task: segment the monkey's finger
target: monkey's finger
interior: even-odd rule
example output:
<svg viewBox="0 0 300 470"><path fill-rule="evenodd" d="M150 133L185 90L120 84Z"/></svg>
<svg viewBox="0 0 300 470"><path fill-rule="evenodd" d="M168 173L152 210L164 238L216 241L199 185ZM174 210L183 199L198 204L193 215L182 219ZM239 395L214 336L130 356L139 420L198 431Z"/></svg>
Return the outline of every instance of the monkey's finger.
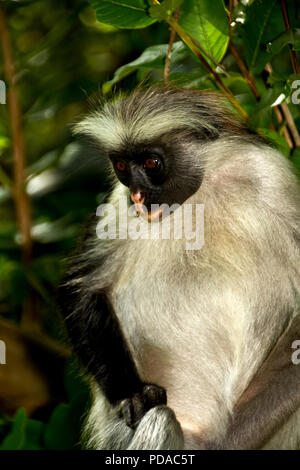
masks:
<svg viewBox="0 0 300 470"><path fill-rule="evenodd" d="M136 394L131 398L127 399L122 402L121 408L122 414L127 425L133 429L135 429L138 423L142 418L148 410L142 395L140 394Z"/></svg>
<svg viewBox="0 0 300 470"><path fill-rule="evenodd" d="M147 406L148 410L156 406L162 405L166 405L167 403L167 395L165 389L156 385L150 384L148 384L144 386L143 391L144 399L146 403L146 408Z"/></svg>

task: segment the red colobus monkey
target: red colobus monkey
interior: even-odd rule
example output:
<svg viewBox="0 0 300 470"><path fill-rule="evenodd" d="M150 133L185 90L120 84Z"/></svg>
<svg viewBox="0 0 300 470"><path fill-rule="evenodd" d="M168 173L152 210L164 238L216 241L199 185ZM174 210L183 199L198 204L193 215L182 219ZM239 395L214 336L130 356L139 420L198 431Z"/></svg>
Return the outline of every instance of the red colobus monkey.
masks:
<svg viewBox="0 0 300 470"><path fill-rule="evenodd" d="M76 126L76 131L92 138L105 155L114 179L114 186L108 200L111 207L116 209L117 219L128 221L128 205L132 205L146 225L175 219L177 212L188 205L193 209L198 205L204 207L204 242L200 249L187 249L187 235L177 238L174 230L169 239L117 236L112 239L98 239L95 224L71 262L67 277L61 288L65 321L74 349L90 376L93 400L85 431L87 446L99 449L288 449L300 447L300 368L292 360L292 342L300 338L300 278L299 249L300 245L299 186L287 160L241 122L230 112L217 94L167 87L154 87L144 91L139 89L127 97L121 96L103 106ZM160 207L174 205L178 207L165 217Z"/></svg>

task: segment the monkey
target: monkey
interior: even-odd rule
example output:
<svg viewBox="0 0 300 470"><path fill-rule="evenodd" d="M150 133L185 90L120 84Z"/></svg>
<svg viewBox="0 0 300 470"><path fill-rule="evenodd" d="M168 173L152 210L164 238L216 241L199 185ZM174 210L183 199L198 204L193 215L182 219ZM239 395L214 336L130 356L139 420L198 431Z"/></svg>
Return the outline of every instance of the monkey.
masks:
<svg viewBox="0 0 300 470"><path fill-rule="evenodd" d="M92 223L84 240L73 257L59 291L62 314L74 351L88 374L93 400L83 432L85 448L102 449L196 450L209 449L291 449L300 447L300 367L292 362L292 342L300 337L300 277L299 254L300 226L299 208L300 196L298 181L288 160L236 115L218 93L167 86L151 86L145 89L139 88L128 95L119 95L102 105L75 125L75 132L95 142L112 178L112 188L107 200L110 208L117 211L105 217L102 210L100 221L121 223L112 237L99 236L99 218ZM198 226L194 210L191 215L193 234L203 230L203 244L191 250L190 231L175 235L185 222L177 214L189 207L193 210L199 206L203 208L203 223ZM144 237L150 226L160 227L167 221L174 223L168 237ZM139 237L124 236L123 225L130 220L140 224Z"/></svg>

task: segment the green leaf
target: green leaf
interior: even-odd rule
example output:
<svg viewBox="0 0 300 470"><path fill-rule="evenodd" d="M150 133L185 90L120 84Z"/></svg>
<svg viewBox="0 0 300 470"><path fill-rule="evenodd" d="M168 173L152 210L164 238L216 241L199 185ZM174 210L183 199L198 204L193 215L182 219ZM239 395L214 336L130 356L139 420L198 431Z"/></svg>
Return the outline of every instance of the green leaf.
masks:
<svg viewBox="0 0 300 470"><path fill-rule="evenodd" d="M162 44L149 47L135 60L117 69L114 75L113 79L107 82L103 86L103 92L106 93L110 91L113 85L117 83L124 78L138 69L142 69L147 70L157 68L164 68L164 62L167 52L168 48L168 44ZM171 55L172 64L181 61L182 55L186 50L186 49L182 42L178 41L179 42L174 43Z"/></svg>
<svg viewBox="0 0 300 470"><path fill-rule="evenodd" d="M198 72L189 72L185 73L179 72L171 72L169 78L170 82L176 83L176 86L187 88L192 88L205 89L216 90L216 87L209 74L204 75Z"/></svg>
<svg viewBox="0 0 300 470"><path fill-rule="evenodd" d="M230 90L233 94L238 100L248 114L251 115L254 111L257 105L257 102L248 84L245 79L241 74L237 74L233 71L229 77L222 77L223 82Z"/></svg>
<svg viewBox="0 0 300 470"><path fill-rule="evenodd" d="M229 39L229 26L228 17L225 9L223 0L185 0L182 6L180 17L180 26L189 34L200 43L205 50L215 61L220 62L226 53Z"/></svg>
<svg viewBox="0 0 300 470"><path fill-rule="evenodd" d="M10 433L4 438L0 446L0 450L19 450L24 448L26 437L26 419L27 421L26 411L24 408L20 408L15 414L14 419Z"/></svg>
<svg viewBox="0 0 300 470"><path fill-rule="evenodd" d="M152 18L148 15L147 9L143 0L89 0L91 5L95 10L97 19L103 23L111 25L120 28L144 28L157 21L156 19Z"/></svg>
<svg viewBox="0 0 300 470"><path fill-rule="evenodd" d="M69 405L63 404L58 405L53 412L48 423L46 424L44 436L45 445L46 449L55 450L62 450L73 449L77 447L79 443L83 422L83 418L86 413L86 407L89 402L86 393L80 393L74 397Z"/></svg>
<svg viewBox="0 0 300 470"><path fill-rule="evenodd" d="M149 10L150 15L151 17L157 19L155 20L161 21L171 15L173 11L177 9L183 2L183 0L165 0L159 4L152 6Z"/></svg>
<svg viewBox="0 0 300 470"><path fill-rule="evenodd" d="M69 404L59 404L54 410L48 422L45 427L44 439L46 448L51 450L70 449L76 448L79 444L83 421L86 411L87 406L90 406L90 390L88 384L80 375L80 370L71 358L66 362L64 375L65 379L64 384Z"/></svg>
<svg viewBox="0 0 300 470"><path fill-rule="evenodd" d="M271 142L273 146L286 156L288 157L290 153L290 149L286 139L275 131L270 129L264 128L258 128L257 131L260 134Z"/></svg>
<svg viewBox="0 0 300 470"><path fill-rule="evenodd" d="M272 88L268 89L257 104L255 110L251 116L249 121L251 126L255 128L267 128L272 121L272 106L281 94L282 92L280 85L277 85Z"/></svg>
<svg viewBox="0 0 300 470"><path fill-rule="evenodd" d="M300 180L300 148L298 148L294 150L291 161L292 161L293 165L295 166L297 175L299 178Z"/></svg>
<svg viewBox="0 0 300 470"><path fill-rule="evenodd" d="M271 41L284 30L284 26L281 9L278 0L270 0L262 2L256 1L246 9L246 21L242 30L246 53L247 63L252 73L258 73L262 71L265 65L271 59L271 54L267 52L266 44Z"/></svg>
<svg viewBox="0 0 300 470"><path fill-rule="evenodd" d="M39 450L43 449L42 444L45 425L44 423L36 420L30 419L28 419L26 423L26 440L22 450Z"/></svg>
<svg viewBox="0 0 300 470"><path fill-rule="evenodd" d="M39 421L31 419L27 419L26 411L24 408L20 408L15 414L11 428L10 432L7 435L3 440L0 449L3 450L39 450L43 448L42 444L43 440L43 436L45 424Z"/></svg>
<svg viewBox="0 0 300 470"><path fill-rule="evenodd" d="M4 149L9 147L10 141L10 139L8 137L4 136L0 136L0 149Z"/></svg>
<svg viewBox="0 0 300 470"><path fill-rule="evenodd" d="M45 435L44 434L45 445L47 449L56 450L62 450L71 449L74 444L74 434L73 425L71 417L71 410L69 405L63 404L59 404L55 409L52 414L48 423L46 424Z"/></svg>
<svg viewBox="0 0 300 470"><path fill-rule="evenodd" d="M294 50L296 51L300 50L300 29L295 28L284 32L281 34L275 39L272 42L268 43L267 48L268 52L272 53L273 54L278 54L283 47L289 44L291 44L292 45Z"/></svg>

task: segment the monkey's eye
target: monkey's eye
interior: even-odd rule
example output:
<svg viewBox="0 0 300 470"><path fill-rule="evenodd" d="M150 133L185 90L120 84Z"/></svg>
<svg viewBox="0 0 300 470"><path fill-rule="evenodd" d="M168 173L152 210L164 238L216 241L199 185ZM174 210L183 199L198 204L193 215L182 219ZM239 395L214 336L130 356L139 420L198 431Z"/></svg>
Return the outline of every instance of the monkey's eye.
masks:
<svg viewBox="0 0 300 470"><path fill-rule="evenodd" d="M127 166L125 162L121 160L118 160L115 164L116 167L118 171L123 172L127 169Z"/></svg>
<svg viewBox="0 0 300 470"><path fill-rule="evenodd" d="M144 168L150 170L159 170L161 166L161 164L160 160L156 158L153 158L149 157L151 158L146 158L144 164Z"/></svg>

